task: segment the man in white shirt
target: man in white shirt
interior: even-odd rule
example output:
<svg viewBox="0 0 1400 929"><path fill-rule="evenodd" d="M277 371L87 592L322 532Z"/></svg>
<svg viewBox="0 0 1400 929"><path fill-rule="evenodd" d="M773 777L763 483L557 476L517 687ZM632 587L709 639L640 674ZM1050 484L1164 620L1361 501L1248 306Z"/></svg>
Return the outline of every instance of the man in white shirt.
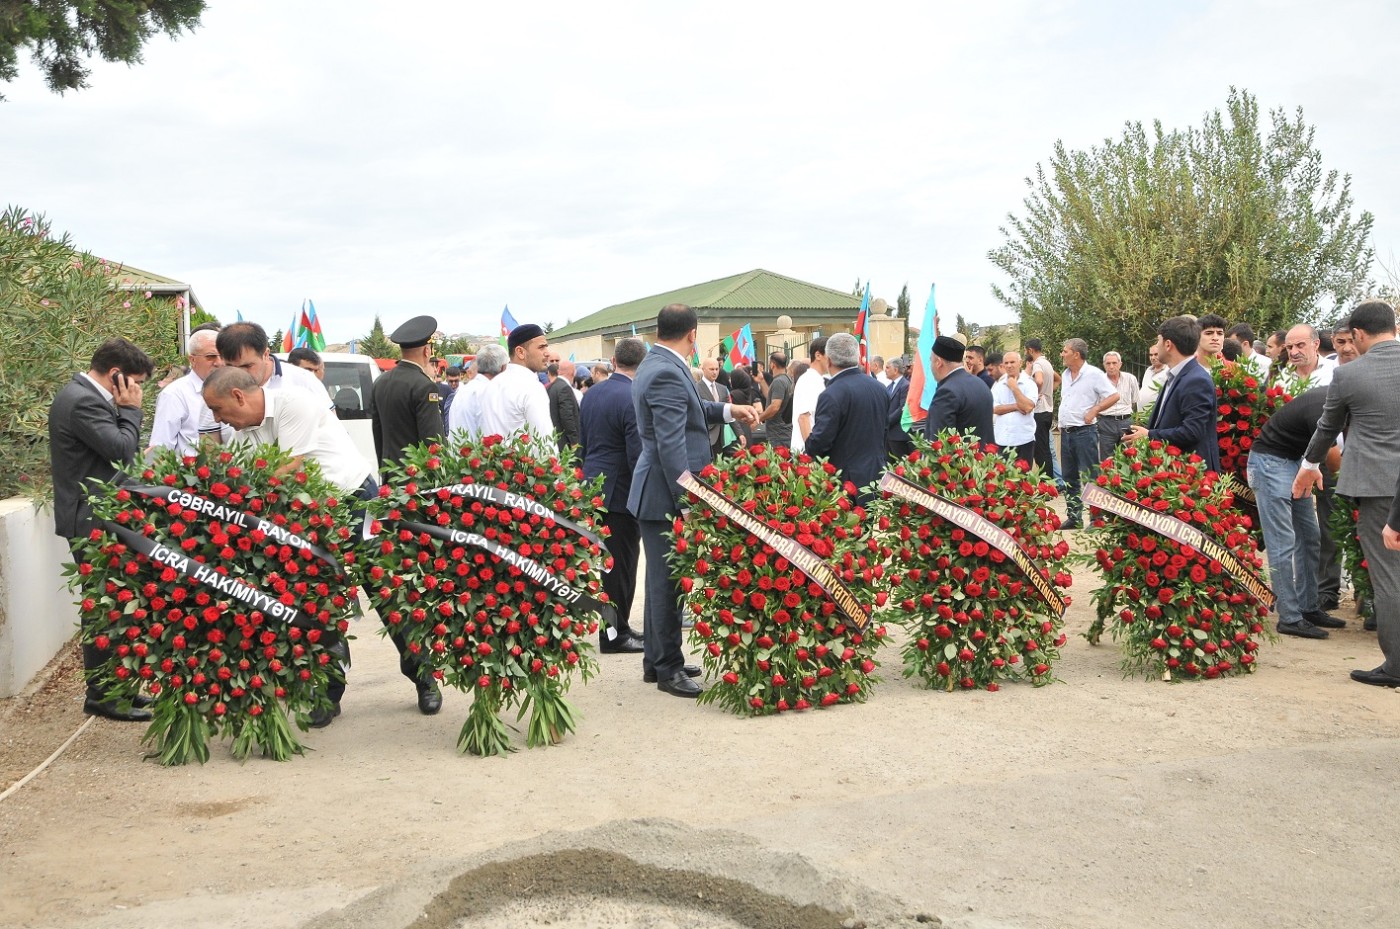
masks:
<svg viewBox="0 0 1400 929"><path fill-rule="evenodd" d="M1098 460L1097 421L1098 414L1117 403L1119 398L1103 371L1086 362L1088 347L1084 340L1075 338L1064 342L1061 355L1064 365L1059 416L1061 435L1061 466L1066 488L1067 519L1062 529L1079 529L1082 506L1080 495L1083 481L1091 476Z"/></svg>
<svg viewBox="0 0 1400 929"><path fill-rule="evenodd" d="M806 440L812 431L817 400L825 387L824 376L827 372L826 338L819 337L812 340L809 346L810 367L798 380L794 388L792 412L793 425L790 448L794 455L804 453Z"/></svg>
<svg viewBox="0 0 1400 929"><path fill-rule="evenodd" d="M162 447L174 449L181 457L194 456L199 452L201 436L206 436L216 442L221 440L221 429L213 419L202 397L203 383L212 371L224 364L216 348L217 330L199 330L190 335L187 345L187 356L191 371L167 386L158 396L153 421L150 448Z"/></svg>
<svg viewBox="0 0 1400 929"><path fill-rule="evenodd" d="M480 426L482 434L506 437L527 428L539 439L553 444L554 428L547 391L540 379L548 364L548 341L541 327L535 324L520 324L509 334L507 344L508 362L503 371L488 383L480 397Z"/></svg>
<svg viewBox="0 0 1400 929"><path fill-rule="evenodd" d="M1159 346L1155 343L1148 347L1150 364L1144 371L1139 390L1139 409L1145 409L1156 401L1162 388L1165 384L1170 371L1169 367L1161 360Z"/></svg>
<svg viewBox="0 0 1400 929"><path fill-rule="evenodd" d="M1241 345L1241 355L1237 361L1246 365L1261 379L1266 377L1271 363L1270 357L1254 350L1255 334L1251 326L1246 323L1240 323L1230 327L1226 334L1228 338L1235 338Z"/></svg>
<svg viewBox="0 0 1400 929"><path fill-rule="evenodd" d="M1038 395L1033 414L1037 427L1035 453L1035 462L1049 474L1058 476L1051 437L1051 431L1054 420L1054 393L1057 377L1052 365L1044 354L1042 341L1036 337L1025 341L1025 353L1027 360L1027 371L1037 386Z"/></svg>
<svg viewBox="0 0 1400 929"><path fill-rule="evenodd" d="M258 385L274 391L288 387L302 390L323 401L327 409L333 408L325 385L311 371L282 361L271 354L267 334L259 324L245 322L230 324L217 334L216 346L226 366L237 368L250 374Z"/></svg>
<svg viewBox="0 0 1400 929"><path fill-rule="evenodd" d="M1299 324L1288 330L1284 347L1293 373L1297 379L1299 387L1298 393L1302 392L1302 386L1305 382L1308 388L1330 385L1333 372L1337 365L1336 361L1325 358L1319 354L1320 340L1313 326L1306 324Z"/></svg>
<svg viewBox="0 0 1400 929"><path fill-rule="evenodd" d="M488 344L479 351L473 364L479 375L461 383L454 396L448 415L448 434L463 432L468 440L476 440L481 434L481 399L488 385L507 365L507 356L504 348L496 344Z"/></svg>
<svg viewBox="0 0 1400 929"><path fill-rule="evenodd" d="M1107 458L1112 454L1122 434L1132 423L1132 415L1140 402L1138 382L1133 374L1123 370L1121 353L1110 351L1103 356L1105 375L1119 396L1118 402L1102 411L1097 419L1097 431L1099 443L1099 459Z"/></svg>
<svg viewBox="0 0 1400 929"><path fill-rule="evenodd" d="M1033 411L1040 392L1031 376L1023 370L1020 354L1014 350L1004 353L1000 367L1001 375L992 388L995 444L1013 450L1018 461L1030 466L1034 463L1036 423Z"/></svg>
<svg viewBox="0 0 1400 929"><path fill-rule="evenodd" d="M886 362L882 356L874 356L869 359L869 371L874 372L873 376L888 393L897 378L890 377L888 367Z"/></svg>

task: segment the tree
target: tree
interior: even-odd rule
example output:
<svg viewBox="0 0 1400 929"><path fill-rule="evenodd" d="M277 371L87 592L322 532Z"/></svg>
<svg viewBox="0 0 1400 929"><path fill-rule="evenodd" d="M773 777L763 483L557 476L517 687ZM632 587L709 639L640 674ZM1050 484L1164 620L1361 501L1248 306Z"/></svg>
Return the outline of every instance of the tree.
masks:
<svg viewBox="0 0 1400 929"><path fill-rule="evenodd" d="M182 31L196 29L206 4L200 0L0 0L0 81L11 82L18 74L17 62L20 49L29 49L34 60L43 69L49 89L58 93L86 88L89 72L83 60L95 54L110 62L141 63L141 46L159 31L176 38Z"/></svg>
<svg viewBox="0 0 1400 929"><path fill-rule="evenodd" d="M269 350L275 352L282 352L284 330L278 329L269 339Z"/></svg>
<svg viewBox="0 0 1400 929"><path fill-rule="evenodd" d="M895 317L908 320L910 316L910 299L907 281L903 286L898 296L894 313L892 315Z"/></svg>
<svg viewBox="0 0 1400 929"><path fill-rule="evenodd" d="M1152 341L1160 321L1172 315L1214 313L1262 332L1336 315L1362 292L1373 257L1368 241L1373 219L1367 211L1354 218L1349 176L1323 171L1312 128L1305 123L1302 112L1271 111L1267 136L1261 136L1256 100L1232 86L1225 112L1208 113L1201 127L1167 131L1155 122L1150 136L1140 123L1128 123L1121 138L1084 151L1070 151L1057 142L1048 168L1038 165L1021 216L1010 214L1001 231L1006 241L988 256L1010 279L1006 289L993 285L993 295L1020 314L1022 335L1040 337L1049 345L1071 337L1086 338L1092 351L1135 349Z"/></svg>
<svg viewBox="0 0 1400 929"><path fill-rule="evenodd" d="M555 327L552 321L547 321L543 328L544 334L549 334L554 331ZM566 325L572 324L572 320L567 320Z"/></svg>
<svg viewBox="0 0 1400 929"><path fill-rule="evenodd" d="M399 359L401 353L397 345L389 341L385 333L380 317L377 313L370 333L359 341L358 346L359 352L380 359Z"/></svg>

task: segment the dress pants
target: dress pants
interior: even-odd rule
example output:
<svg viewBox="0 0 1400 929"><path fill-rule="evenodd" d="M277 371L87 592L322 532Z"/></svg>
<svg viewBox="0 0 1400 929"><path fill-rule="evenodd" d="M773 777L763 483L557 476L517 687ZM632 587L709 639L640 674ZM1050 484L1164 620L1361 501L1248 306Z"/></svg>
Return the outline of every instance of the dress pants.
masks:
<svg viewBox="0 0 1400 929"><path fill-rule="evenodd" d="M1385 659L1380 668L1385 674L1400 677L1400 552L1386 548L1381 537L1388 519L1393 497L1360 497L1357 502L1359 512L1358 532L1363 552L1367 561L1374 590L1374 615L1377 621L1379 644Z"/></svg>
<svg viewBox="0 0 1400 929"><path fill-rule="evenodd" d="M99 673L112 653L100 650L87 640L101 631L101 626L91 629L83 629L81 649L87 697L100 702L106 700L105 691ZM80 545L86 540L86 536L69 539L69 547L75 564L81 563L80 553Z"/></svg>
<svg viewBox="0 0 1400 929"><path fill-rule="evenodd" d="M1329 527L1331 514L1336 504L1336 475L1324 467L1323 471L1324 481L1322 491L1316 495L1317 516L1321 531L1318 583L1318 602L1328 604L1329 608L1340 599L1341 579L1340 555Z"/></svg>
<svg viewBox="0 0 1400 929"><path fill-rule="evenodd" d="M611 628L618 638L634 634L629 624L636 586L636 576L640 543L639 525L636 519L626 510L608 510L603 521L610 531L606 547L614 562L611 571L604 574L602 585L610 600L616 606L617 617ZM601 634L605 643L614 639L605 632Z"/></svg>
<svg viewBox="0 0 1400 929"><path fill-rule="evenodd" d="M684 664L682 645L681 589L673 577L667 556L674 546L666 534L671 528L671 521L639 519L641 540L646 559L644 611L644 640L643 671L655 671L658 680L663 682L682 671Z"/></svg>
<svg viewBox="0 0 1400 929"><path fill-rule="evenodd" d="M1036 426L1034 445L1034 462L1042 467L1048 475L1053 473L1054 464L1052 451L1051 438L1053 410L1033 413Z"/></svg>
<svg viewBox="0 0 1400 929"><path fill-rule="evenodd" d="M1096 419L1098 442L1098 455L1099 461L1112 456L1118 444L1125 429L1132 425L1132 415L1114 415L1100 414Z"/></svg>

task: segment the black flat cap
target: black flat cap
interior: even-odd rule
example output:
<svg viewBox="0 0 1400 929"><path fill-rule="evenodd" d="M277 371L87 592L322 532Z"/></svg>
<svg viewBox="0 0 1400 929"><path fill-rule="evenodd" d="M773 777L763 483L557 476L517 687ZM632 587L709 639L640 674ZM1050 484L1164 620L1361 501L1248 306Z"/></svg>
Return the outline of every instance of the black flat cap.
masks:
<svg viewBox="0 0 1400 929"><path fill-rule="evenodd" d="M437 320L431 316L424 315L415 317L402 324L389 336L390 340L406 350L422 346L429 342L437 330Z"/></svg>
<svg viewBox="0 0 1400 929"><path fill-rule="evenodd" d="M939 336L934 340L933 355L948 361L962 361L965 353L965 347L960 341L948 336Z"/></svg>

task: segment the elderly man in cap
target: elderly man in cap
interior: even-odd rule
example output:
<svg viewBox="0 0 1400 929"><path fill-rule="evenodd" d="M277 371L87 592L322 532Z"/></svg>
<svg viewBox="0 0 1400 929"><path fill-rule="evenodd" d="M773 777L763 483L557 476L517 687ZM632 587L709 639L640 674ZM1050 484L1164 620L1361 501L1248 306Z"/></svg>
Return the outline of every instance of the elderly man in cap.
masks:
<svg viewBox="0 0 1400 929"><path fill-rule="evenodd" d="M520 324L510 332L507 342L508 362L503 371L492 380L481 394L480 411L481 434L508 436L527 428L541 438L554 436L554 425L551 418L549 397L539 377L548 365L548 341L541 327L535 324Z"/></svg>
<svg viewBox="0 0 1400 929"><path fill-rule="evenodd" d="M432 355L430 343L438 325L432 316L418 316L404 323L391 334L390 339L400 346L402 360L395 368L374 381L368 406L376 452L381 472L400 464L407 449L422 442L441 439L445 429L440 388L429 372Z"/></svg>
<svg viewBox="0 0 1400 929"><path fill-rule="evenodd" d="M991 390L979 377L968 372L963 363L965 349L961 342L949 336L937 336L932 351L932 366L937 386L925 425L925 437L932 441L942 429L973 430L979 443L985 445L994 441L993 404Z"/></svg>

